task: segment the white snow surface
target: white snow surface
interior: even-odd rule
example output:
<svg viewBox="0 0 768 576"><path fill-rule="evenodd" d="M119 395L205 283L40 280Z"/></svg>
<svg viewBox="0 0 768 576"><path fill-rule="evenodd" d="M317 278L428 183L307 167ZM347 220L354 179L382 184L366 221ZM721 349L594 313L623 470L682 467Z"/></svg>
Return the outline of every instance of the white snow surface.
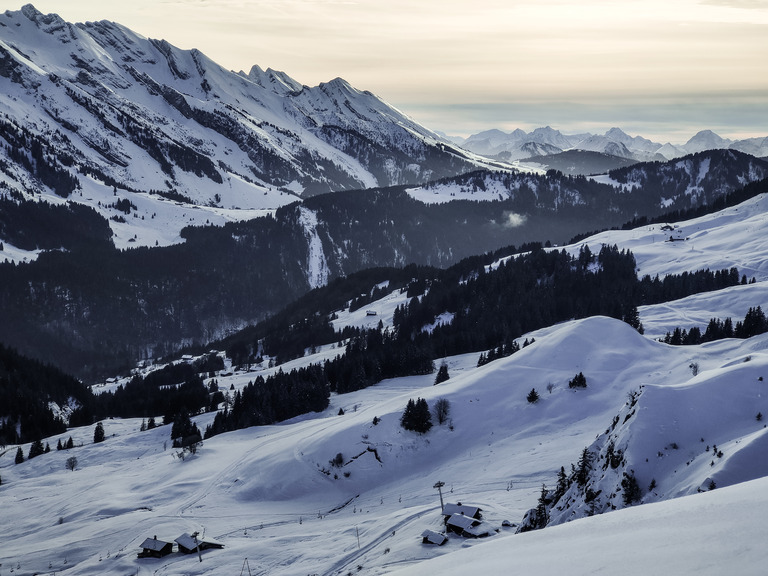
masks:
<svg viewBox="0 0 768 576"><path fill-rule="evenodd" d="M505 574L511 572L523 574L567 574L571 576L602 574L620 574L628 576L645 576L657 574L720 576L724 573L755 576L765 573L768 551L758 542L755 531L760 532L762 520L768 512L768 479L761 479L705 494L620 511L550 528L542 532L530 532L511 538L498 538L480 546L474 546L393 572L398 576L429 574L461 575L466 574Z"/></svg>
<svg viewBox="0 0 768 576"><path fill-rule="evenodd" d="M308 272L308 280L311 288L317 288L326 284L328 280L329 274L322 243L317 231L318 221L317 214L306 207L302 206L300 209L300 219L309 240L308 247L308 259L306 268Z"/></svg>
<svg viewBox="0 0 768 576"><path fill-rule="evenodd" d="M254 574L494 574L533 569L543 573L594 574L763 574L768 557L765 523L768 506L768 430L757 414L768 415L768 335L675 348L653 339L674 326L702 325L711 317L742 319L747 307L766 304L768 242L765 229L766 198L762 196L718 214L678 223L689 240L669 244L657 226L604 234L585 240L595 253L602 242L633 250L641 275L735 266L758 282L640 309L646 336L617 320L601 317L566 322L525 335L536 342L508 357L477 368L477 353L445 358L451 379L435 387L434 374L390 380L347 395L332 395L329 409L271 426L255 427L207 439L195 455L181 460L170 446L170 426L140 432L141 419L105 420L106 441L93 445L93 427L76 428L46 440L54 450L16 466L16 445L0 450L1 569L19 575L64 573L82 575L113 574L202 575L239 574L247 565ZM596 446L616 415L629 413L628 394L641 391L633 416L617 426L618 441L642 488L642 504L612 512L521 535L501 523L518 523L527 509L534 507L543 483L553 487L559 468L576 462L583 447ZM443 499L481 507L492 536L468 541L452 533L443 547L423 545L423 530L444 531L435 482L444 481ZM196 530L226 547L190 556L175 553L161 559L138 559L139 544L152 535L167 541ZM450 401L450 421L421 435L401 429L398 421L409 398ZM406 296L397 290L356 312L341 311L335 325L391 324L392 313ZM254 371L216 377L221 389L238 388L271 370L259 365ZM344 347L342 342L282 366L283 370L333 357ZM579 371L587 377L587 389L571 391L566 383ZM72 435L76 448L57 452L56 441ZM194 417L201 430L213 419L213 413ZM525 399L532 387L542 396L535 405ZM329 462L340 452L345 464L335 469ZM74 472L64 466L70 455L78 459Z"/></svg>

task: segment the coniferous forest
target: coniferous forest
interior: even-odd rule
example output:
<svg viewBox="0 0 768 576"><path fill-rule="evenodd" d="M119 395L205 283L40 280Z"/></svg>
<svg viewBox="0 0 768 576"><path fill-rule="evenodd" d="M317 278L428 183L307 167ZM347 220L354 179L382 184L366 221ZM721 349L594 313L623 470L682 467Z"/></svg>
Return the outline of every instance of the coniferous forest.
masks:
<svg viewBox="0 0 768 576"><path fill-rule="evenodd" d="M636 277L634 256L628 251L605 245L594 255L587 245L575 257L562 250L546 250L539 246L527 246L529 251L498 260L497 266L486 267L509 250L468 259L445 270L428 267L367 271L311 292L278 316L221 342L235 364L244 365L262 360L261 355L287 361L320 344L344 340L347 349L324 364L257 378L242 391L236 393L206 432L207 436L246 426L270 423L327 407L330 392L344 393L373 385L385 378L432 373L437 359L447 355L489 351L486 360L513 353L521 346L516 340L526 332L564 320L606 314L638 327L636 306L680 298L698 292L714 290L747 282L735 269L670 275L664 278ZM80 406L72 415L69 423L86 425L110 416L145 417L162 416L166 424L182 416L216 409L225 399L214 383L206 386L204 379L214 377L223 366L218 355L208 355L193 364L176 363L146 376L136 376L113 392L94 395L74 378L5 349L1 385L14 388L21 379L38 382L38 388L30 388L38 404L29 399L13 406L8 424L2 431L8 443L63 431L63 422L45 414L47 397L62 402L72 395ZM378 283L392 278L390 289L405 290L410 300L396 310L393 328L333 330L329 322L333 313L358 294L361 281ZM326 308L309 323L298 323L296 330L285 330L293 318L321 300ZM452 322L423 330L444 312L452 315ZM19 424L20 436L9 436L11 422ZM23 413L34 415L34 423L22 421ZM2 396L13 396L8 388Z"/></svg>
<svg viewBox="0 0 768 576"><path fill-rule="evenodd" d="M564 320L604 314L621 319L640 329L636 306L681 298L694 293L720 289L746 282L736 269L687 273L659 278L637 278L634 256L628 251L605 245L595 256L586 245L577 257L556 249L548 251L539 246L530 252L507 259L488 272L483 265L468 269L465 262L446 270L422 269L422 275L402 290L413 290L413 298L395 311L393 330L347 328L331 337L330 316L314 322L325 329L304 332L307 336L303 343L270 338L275 327L268 323L228 339L227 354L237 362L247 364L266 354L287 360L296 356L297 344L305 350L319 344L311 335L325 334L329 342L342 340L347 343L346 351L320 365L265 379L259 377L241 393L236 393L234 407L227 407L206 432L206 437L241 427L272 422L280 418L273 399L280 397L284 418L326 408L329 391L343 393L368 387L386 378L432 373L435 359L445 356L489 350L491 359L507 355L521 348L516 339L525 333ZM441 313L453 314L453 322L425 330Z"/></svg>
<svg viewBox="0 0 768 576"><path fill-rule="evenodd" d="M507 186L512 192L507 199L479 202L465 200L429 205L414 200L402 187L324 194L278 209L274 216L220 226L183 229L183 243L161 248L142 247L123 251L111 247L108 223L91 209L74 205L56 206L10 198L0 201L0 225L4 236L25 247L55 248L42 253L36 261L20 264L0 263L0 342L12 342L20 352L54 364L90 382L130 368L137 360L169 354L188 344L202 344L219 338L227 331L258 322L274 314L311 288L308 278L309 245L301 211L312 210L316 215L329 281L375 267L435 266L443 269L475 254L484 254L515 243L563 241L584 230L618 226L650 209L634 194L619 193L610 186L552 171L543 176L477 172L450 180L451 184L470 187ZM738 198L759 194L766 187L764 182L744 186ZM521 223L509 226L509 214L525 215ZM131 201L120 196L114 206L130 209ZM663 183L656 177L654 194L666 194ZM687 209L690 203L677 204Z"/></svg>

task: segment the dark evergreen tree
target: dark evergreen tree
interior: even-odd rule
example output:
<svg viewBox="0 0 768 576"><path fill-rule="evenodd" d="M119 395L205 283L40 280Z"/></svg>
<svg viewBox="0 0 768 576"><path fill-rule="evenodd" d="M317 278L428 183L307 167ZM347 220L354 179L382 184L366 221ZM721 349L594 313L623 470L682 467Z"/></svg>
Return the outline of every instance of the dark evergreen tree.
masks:
<svg viewBox="0 0 768 576"><path fill-rule="evenodd" d="M425 433L432 427L431 414L426 400L419 398L414 403L414 399L409 399L406 407L401 417L401 425L404 429L414 431L421 434Z"/></svg>
<svg viewBox="0 0 768 576"><path fill-rule="evenodd" d="M578 485L583 488L586 484L589 478L589 475L592 469L592 456L587 447L585 447L578 461L575 475L575 479Z"/></svg>
<svg viewBox="0 0 768 576"><path fill-rule="evenodd" d="M99 443L104 441L105 437L105 433L104 428L102 422L98 422L94 428L93 441L95 443Z"/></svg>
<svg viewBox="0 0 768 576"><path fill-rule="evenodd" d="M527 401L530 403L536 403L539 399L539 395L537 391L536 391L534 387L528 394L527 397Z"/></svg>
<svg viewBox="0 0 768 576"><path fill-rule="evenodd" d="M18 464L24 462L24 455L21 447L19 446L16 453L15 459L15 463Z"/></svg>
<svg viewBox="0 0 768 576"><path fill-rule="evenodd" d="M67 441L66 445L66 449L70 449L74 447L74 445L72 437L70 436Z"/></svg>
<svg viewBox="0 0 768 576"><path fill-rule="evenodd" d="M540 529L545 528L549 520L548 515L548 506L551 502L546 485L542 485L542 487L535 511L536 511L535 522L535 529Z"/></svg>
<svg viewBox="0 0 768 576"><path fill-rule="evenodd" d="M436 376L434 384L436 385L448 380L450 377L448 371L447 365L445 363L441 363Z"/></svg>
<svg viewBox="0 0 768 576"><path fill-rule="evenodd" d="M184 447L196 444L202 440L202 436L195 423L192 422L188 412L182 410L174 419L171 431L171 436L174 447Z"/></svg>
<svg viewBox="0 0 768 576"><path fill-rule="evenodd" d="M623 316L622 320L637 330L640 334L644 334L644 328L640 320L639 313L636 305L631 305Z"/></svg>
<svg viewBox="0 0 768 576"><path fill-rule="evenodd" d="M623 492L622 496L624 504L628 506L640 500L641 496L640 488L634 474L624 472L621 482Z"/></svg>
<svg viewBox="0 0 768 576"><path fill-rule="evenodd" d="M554 495L554 501L556 502L564 495L567 490L569 486L569 480L566 474L564 467L561 466L560 470L558 471L557 478L557 482Z"/></svg>
<svg viewBox="0 0 768 576"><path fill-rule="evenodd" d="M28 455L28 459L34 458L44 453L45 451L42 441L38 439L38 440L33 441L30 447Z"/></svg>
<svg viewBox="0 0 768 576"><path fill-rule="evenodd" d="M574 378L570 380L568 384L569 388L586 388L587 384L586 379L582 372L579 372Z"/></svg>

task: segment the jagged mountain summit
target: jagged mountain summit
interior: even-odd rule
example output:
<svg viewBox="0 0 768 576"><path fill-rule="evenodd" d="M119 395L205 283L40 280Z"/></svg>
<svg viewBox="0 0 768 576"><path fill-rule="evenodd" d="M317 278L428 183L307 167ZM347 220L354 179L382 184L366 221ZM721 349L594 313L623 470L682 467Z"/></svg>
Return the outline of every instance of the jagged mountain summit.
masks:
<svg viewBox="0 0 768 576"><path fill-rule="evenodd" d="M248 73L227 71L197 50L181 50L162 40L148 39L119 24L105 21L70 24L54 14L44 15L30 5L0 15L0 111L4 144L2 179L12 190L52 189L65 198L78 189L93 193L89 179L120 189L161 193L180 201L223 208L274 208L291 200L321 192L422 182L466 171L484 162L452 145L369 92L358 90L340 78L312 87L304 86L284 73L255 66Z"/></svg>

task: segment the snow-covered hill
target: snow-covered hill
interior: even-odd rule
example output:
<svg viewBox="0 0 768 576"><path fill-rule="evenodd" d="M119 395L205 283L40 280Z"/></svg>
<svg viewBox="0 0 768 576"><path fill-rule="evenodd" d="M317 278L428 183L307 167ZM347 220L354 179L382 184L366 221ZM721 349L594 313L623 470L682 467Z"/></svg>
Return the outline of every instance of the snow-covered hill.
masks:
<svg viewBox="0 0 768 576"><path fill-rule="evenodd" d="M630 207L626 220L639 214L651 217L672 211L710 203L715 199L768 175L768 162L739 152L718 150L689 155L673 161L637 163L614 168L610 173L594 176L588 179L614 188L598 192L586 185L584 178L563 178L555 174L480 172L450 178L407 189L410 195L422 202L430 204L460 200L489 201L507 199L517 200L528 199L521 207L527 212L534 212L536 208L545 208L553 212L592 202L594 210L606 209L612 205L615 212ZM557 156L565 157L571 153L566 152Z"/></svg>
<svg viewBox="0 0 768 576"><path fill-rule="evenodd" d="M640 274L674 273L701 268L736 265L757 282L640 310L645 336L618 320L600 317L562 323L527 335L536 341L511 356L477 367L477 354L445 358L451 379L435 387L433 375L390 380L354 393L333 396L328 409L273 426L251 428L216 436L182 460L170 446L169 426L140 432L141 420L106 420L106 442L93 445L93 427L69 430L76 446L14 465L15 446L7 447L0 460L4 522L0 526L0 563L18 574L48 573L97 574L111 573L202 574L240 573L309 574L465 573L469 567L495 574L502 567L536 567L546 571L566 557L572 573L587 574L602 569L641 574L660 566L677 574L759 574L768 557L764 544L767 431L758 414L767 415L768 335L696 346L669 346L653 339L671 326L689 327L708 315L741 317L740 306L766 303L766 199L764 195L718 214L676 224L689 240L668 243L656 227L606 233L584 241L595 247L605 242L634 250ZM597 456L591 486L604 508L625 508L619 487L623 472L632 472L640 488L640 502L628 508L521 535L503 522L518 523L540 495L542 484L554 489L560 467L576 464L585 447ZM444 500L482 507L490 538L470 541L452 534L441 548L421 543L423 530L444 531L439 496L433 486L442 480ZM138 559L141 542L152 536L168 540L196 531L224 543L224 549L204 551L201 559L176 553L161 559ZM450 420L422 435L402 430L398 421L409 398L450 401ZM396 306L407 299L399 290L366 307L378 314L340 312L336 326L389 322ZM228 391L277 369L265 367L216 377L220 388ZM280 367L284 370L339 354L338 343ZM561 520L580 518L588 511L574 495ZM603 466L609 441L622 455L616 468ZM587 379L586 389L570 389L567 382L581 371ZM208 413L195 418L202 429L213 417ZM540 401L530 404L526 396L535 387ZM64 466L71 455L78 459L74 472Z"/></svg>

